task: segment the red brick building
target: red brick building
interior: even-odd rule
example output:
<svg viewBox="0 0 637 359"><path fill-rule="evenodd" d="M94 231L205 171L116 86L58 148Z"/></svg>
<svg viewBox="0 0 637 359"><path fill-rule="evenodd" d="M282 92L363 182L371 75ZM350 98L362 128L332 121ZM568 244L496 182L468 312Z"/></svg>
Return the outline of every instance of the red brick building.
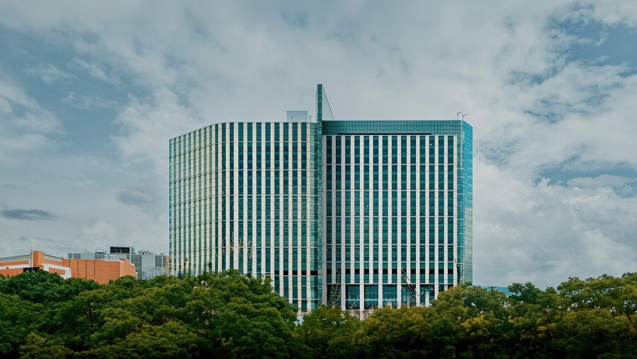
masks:
<svg viewBox="0 0 637 359"><path fill-rule="evenodd" d="M7 276L13 275L33 270L44 270L52 273L56 273L66 279L71 277L89 279L93 280L101 284L106 284L110 281L127 275L136 276L135 266L127 259L123 258L114 260L100 259L67 259L60 257L46 254L40 251L32 251L31 254L0 258L0 274Z"/></svg>

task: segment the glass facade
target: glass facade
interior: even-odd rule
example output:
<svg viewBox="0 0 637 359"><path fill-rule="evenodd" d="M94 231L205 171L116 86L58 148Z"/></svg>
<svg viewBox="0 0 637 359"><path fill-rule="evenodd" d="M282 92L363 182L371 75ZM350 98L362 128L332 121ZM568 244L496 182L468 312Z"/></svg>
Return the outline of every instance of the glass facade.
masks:
<svg viewBox="0 0 637 359"><path fill-rule="evenodd" d="M318 123L302 122L275 122L271 123L222 123L209 126L170 140L169 202L170 252L171 269L174 275L194 275L207 271L221 271L232 268L246 274L272 277L275 290L289 299L302 310L308 310L320 304L321 297L320 252L321 248L320 221L320 157L320 128Z"/></svg>
<svg viewBox="0 0 637 359"><path fill-rule="evenodd" d="M460 282L471 281L472 271L471 243L472 201L472 128L464 121L342 121L323 121L323 264L325 301L350 309L372 308L381 305L427 305L438 293ZM328 293L341 293L341 298L335 298ZM348 289L345 293L337 289L344 286ZM355 296L351 290L360 290Z"/></svg>
<svg viewBox="0 0 637 359"><path fill-rule="evenodd" d="M472 127L463 121L335 121L323 87L319 84L316 95L316 116L288 122L220 123L169 140L169 181L170 265L175 276L234 268L245 274L271 277L276 290L304 312L324 303L360 310L382 306L427 305L441 291L460 282L472 281Z"/></svg>

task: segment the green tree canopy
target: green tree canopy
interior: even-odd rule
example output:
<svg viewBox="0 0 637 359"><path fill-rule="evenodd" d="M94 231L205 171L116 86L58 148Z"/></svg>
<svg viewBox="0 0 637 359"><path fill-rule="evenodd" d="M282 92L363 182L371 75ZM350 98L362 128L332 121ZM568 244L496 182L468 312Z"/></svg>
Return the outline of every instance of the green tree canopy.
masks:
<svg viewBox="0 0 637 359"><path fill-rule="evenodd" d="M232 271L180 278L163 276L148 281L125 277L104 285L81 279L63 279L56 275L42 271L0 278L0 357L9 358L370 358L637 358L637 330L634 325L637 306L637 273L628 273L619 278L606 275L587 279L570 278L555 289L540 290L531 283L510 285L510 296L482 288L463 285L442 292L430 307L381 308L362 320L358 319L359 312L324 306L316 309L297 322L296 311L285 299L274 292L269 279L248 277Z"/></svg>

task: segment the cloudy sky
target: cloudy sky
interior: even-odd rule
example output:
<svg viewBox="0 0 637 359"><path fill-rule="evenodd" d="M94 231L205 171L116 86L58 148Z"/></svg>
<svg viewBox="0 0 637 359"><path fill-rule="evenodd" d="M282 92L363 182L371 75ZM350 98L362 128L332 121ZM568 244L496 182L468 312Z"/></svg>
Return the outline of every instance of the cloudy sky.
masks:
<svg viewBox="0 0 637 359"><path fill-rule="evenodd" d="M337 119L454 119L457 111L467 112L475 137L474 282L487 286L530 281L542 287L555 286L572 275L582 278L637 271L637 11L636 1L516 1L400 2L400 6L381 1L313 2L282 1L202 2L124 1L8 1L0 2L0 256L26 253L32 248L63 255L70 251L93 251L120 244L167 253L167 146L169 138L212 123L231 120L279 120L291 109L312 110L316 83L324 83Z"/></svg>

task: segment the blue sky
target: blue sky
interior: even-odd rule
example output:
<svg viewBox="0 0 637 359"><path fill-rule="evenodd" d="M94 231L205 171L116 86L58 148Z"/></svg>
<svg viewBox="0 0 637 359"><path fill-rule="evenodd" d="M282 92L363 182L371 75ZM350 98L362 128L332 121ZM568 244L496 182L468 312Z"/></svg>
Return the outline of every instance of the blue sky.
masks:
<svg viewBox="0 0 637 359"><path fill-rule="evenodd" d="M115 1L106 3L4 1L0 6L0 256L24 253L32 248L63 255L70 251L101 250L110 245L126 245L167 253L167 139L214 122L233 120L277 120L289 109L313 109L314 85L324 83L337 119L452 119L459 110L471 114L466 118L474 127L475 151L474 270L476 284L497 285L531 281L540 286L555 286L570 276L587 277L637 271L637 143L637 100L637 2L562 1L415 2L388 3L361 1L328 4L287 2L272 3Z"/></svg>

